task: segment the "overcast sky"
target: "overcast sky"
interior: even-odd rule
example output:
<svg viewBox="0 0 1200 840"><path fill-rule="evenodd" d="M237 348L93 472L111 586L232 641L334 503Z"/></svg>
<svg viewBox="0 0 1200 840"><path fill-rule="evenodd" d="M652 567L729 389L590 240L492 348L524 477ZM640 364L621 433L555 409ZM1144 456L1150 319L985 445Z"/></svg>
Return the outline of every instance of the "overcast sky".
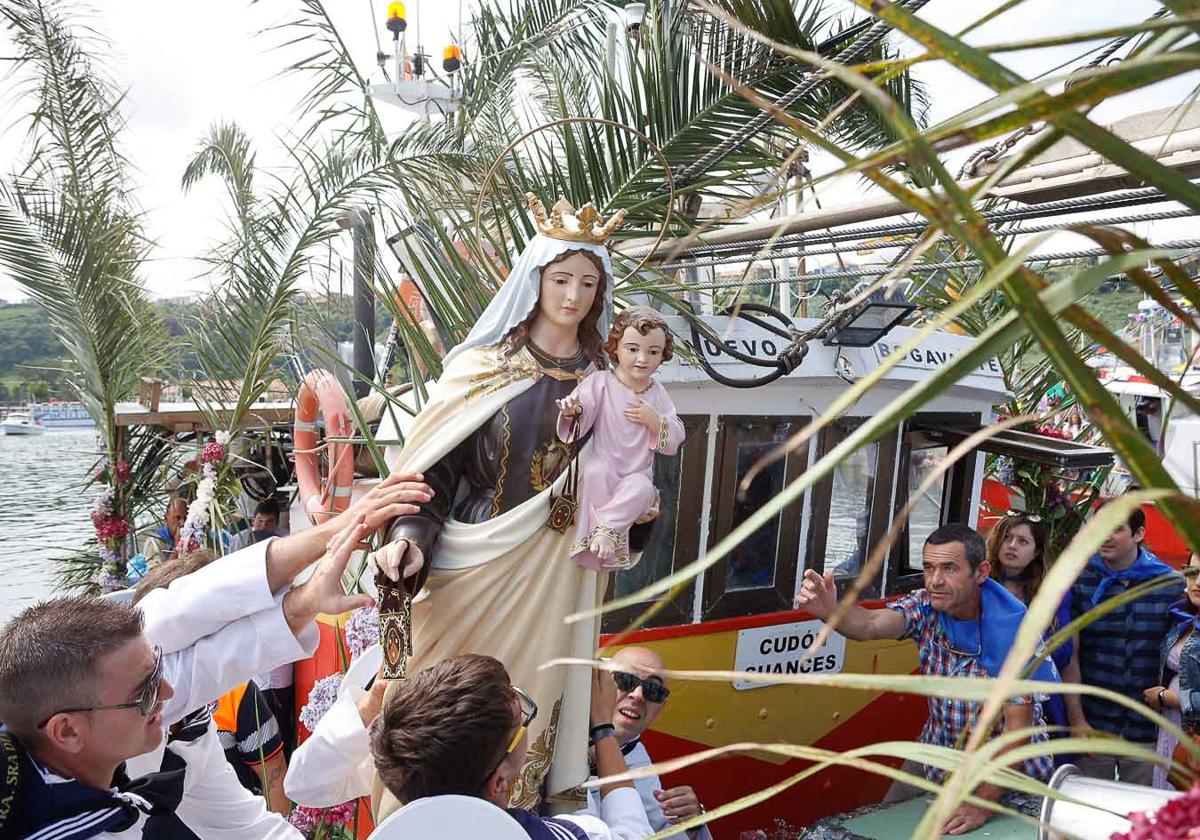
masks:
<svg viewBox="0 0 1200 840"><path fill-rule="evenodd" d="M271 48L282 37L262 30L298 14L295 0L211 0L190 4L145 0L96 0L93 24L112 42L112 53L105 58L113 79L129 92L124 106L129 123L123 137L127 154L135 166L139 200L146 213L146 228L157 244L144 274L154 297L189 294L207 287L196 259L222 233L222 191L214 181L183 195L178 183L187 162L212 122L236 121L256 140L260 165L283 164L279 137L287 133L298 82L278 78L289 57ZM1029 0L972 35L972 43L987 44L1127 23L1143 19L1159 7L1153 0L1092 0L1068 3L1060 0ZM374 70L376 39L390 37L381 25L387 4L381 0L329 0L339 28L366 73ZM987 91L950 67L924 64L915 71L933 96L932 121L944 119L983 99ZM1092 113L1103 123L1139 111L1179 104L1197 79L1184 78L1108 103ZM411 36L419 23L427 52L439 55L459 17L456 3L408 2ZM932 0L921 16L953 32L1000 4L995 0ZM1074 48L1008 54L1003 61L1026 76L1038 75L1081 50ZM1139 232L1157 239L1181 238L1190 221L1142 226ZM0 170L9 171L20 140L19 131L0 136ZM855 183L832 189L827 204L854 200L860 187ZM14 300L24 296L12 281L0 275L0 299ZM388 119L399 131L404 122L398 114ZM0 34L0 56L12 51Z"/></svg>

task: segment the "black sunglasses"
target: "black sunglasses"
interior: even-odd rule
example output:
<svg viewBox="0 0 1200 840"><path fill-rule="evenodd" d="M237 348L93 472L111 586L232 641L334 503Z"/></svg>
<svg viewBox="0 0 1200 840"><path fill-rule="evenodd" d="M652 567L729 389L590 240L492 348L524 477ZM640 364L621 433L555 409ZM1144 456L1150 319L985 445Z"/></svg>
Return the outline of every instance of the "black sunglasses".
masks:
<svg viewBox="0 0 1200 840"><path fill-rule="evenodd" d="M1188 565L1181 568L1180 571L1184 578L1191 579L1200 576L1200 567Z"/></svg>
<svg viewBox="0 0 1200 840"><path fill-rule="evenodd" d="M642 689L642 694L646 702L661 703L666 700L670 692L660 678L654 676L641 678L634 674L617 671L613 673L613 678L619 690L627 694L632 692L640 685Z"/></svg>
<svg viewBox="0 0 1200 840"><path fill-rule="evenodd" d="M154 647L155 663L153 670L141 688L137 700L128 703L61 709L51 714L38 724L37 729L43 729L56 714L87 712L103 710L137 708L143 716L149 717L157 704L163 673L163 660L161 647L157 645Z"/></svg>
<svg viewBox="0 0 1200 840"><path fill-rule="evenodd" d="M1035 514L1031 514L1024 511L1010 509L1005 512L1005 517L1012 518L1021 518L1029 522L1037 524L1042 522L1042 516Z"/></svg>

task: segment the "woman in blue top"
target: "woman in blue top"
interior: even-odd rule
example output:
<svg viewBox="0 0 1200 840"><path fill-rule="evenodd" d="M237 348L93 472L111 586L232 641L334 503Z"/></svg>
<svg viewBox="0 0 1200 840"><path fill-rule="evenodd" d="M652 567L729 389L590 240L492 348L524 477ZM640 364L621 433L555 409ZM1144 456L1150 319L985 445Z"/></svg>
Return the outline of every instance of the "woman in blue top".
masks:
<svg viewBox="0 0 1200 840"><path fill-rule="evenodd" d="M1160 671L1159 684L1144 690L1145 702L1153 708L1162 711L1166 718L1189 733L1200 733L1200 696L1195 695L1200 689L1200 634L1193 632L1200 621L1200 555L1192 553L1188 565L1182 568L1185 580L1184 597L1171 606L1170 613L1176 624L1164 639L1160 651ZM1170 759L1175 752L1177 740L1168 732L1160 728L1157 745L1158 754ZM1163 789L1174 789L1167 767L1155 765L1154 786ZM1190 787L1190 782L1185 782L1182 787Z"/></svg>
<svg viewBox="0 0 1200 840"><path fill-rule="evenodd" d="M1048 553L1045 525L1039 515L1010 510L993 528L987 539L987 556L991 566L991 576L1028 606L1036 595L1052 561ZM1047 725L1059 727L1075 725L1084 719L1077 695L1051 695L1044 705ZM1077 652L1077 637L1072 637L1051 652L1051 659L1064 681L1079 681L1079 666ZM1048 638L1070 623L1070 591L1056 609L1055 617L1046 634ZM1068 757L1056 756L1056 763L1063 763Z"/></svg>

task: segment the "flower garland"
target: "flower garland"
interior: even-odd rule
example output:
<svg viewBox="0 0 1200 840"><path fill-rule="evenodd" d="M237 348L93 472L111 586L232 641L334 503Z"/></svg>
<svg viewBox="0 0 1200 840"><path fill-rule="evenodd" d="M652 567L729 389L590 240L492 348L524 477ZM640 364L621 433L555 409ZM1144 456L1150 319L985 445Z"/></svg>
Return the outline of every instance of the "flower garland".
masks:
<svg viewBox="0 0 1200 840"><path fill-rule="evenodd" d="M351 837L350 829L357 812L357 800L352 800L327 808L317 808L299 805L294 808L288 817L288 822L310 840L328 840L335 837Z"/></svg>
<svg viewBox="0 0 1200 840"><path fill-rule="evenodd" d="M216 501L219 479L219 468L224 460L230 436L227 432L217 432L214 440L205 445L200 456L201 466L201 478L197 485L195 497L189 506L185 522L181 527L176 552L178 556L184 556L200 547L204 536L209 530L210 514Z"/></svg>
<svg viewBox="0 0 1200 840"><path fill-rule="evenodd" d="M119 459L112 466L107 459L102 462L99 478L106 485L94 501L91 516L99 549L101 564L93 580L104 591L113 591L125 588L126 584L125 566L123 557L125 544L131 530L129 521L124 511L126 490L133 470L127 461Z"/></svg>
<svg viewBox="0 0 1200 840"><path fill-rule="evenodd" d="M1182 796L1171 800L1162 805L1156 812L1138 812L1127 815L1132 827L1128 832L1112 834L1112 840L1182 840L1200 837L1200 783Z"/></svg>

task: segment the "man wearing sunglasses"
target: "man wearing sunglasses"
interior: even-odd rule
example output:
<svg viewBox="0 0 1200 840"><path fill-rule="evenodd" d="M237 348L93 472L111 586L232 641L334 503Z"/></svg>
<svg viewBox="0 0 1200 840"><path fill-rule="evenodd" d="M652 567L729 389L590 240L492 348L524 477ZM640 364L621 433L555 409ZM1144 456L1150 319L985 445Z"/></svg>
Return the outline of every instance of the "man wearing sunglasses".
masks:
<svg viewBox="0 0 1200 840"><path fill-rule="evenodd" d="M339 613L370 600L345 594L340 580L351 553L375 525L429 493L411 477L398 476L380 485L337 520L291 538L272 540L223 559L146 597L136 608L105 599L57 598L26 610L0 631L0 750L5 772L0 775L0 837L58 840L93 838L140 838L149 815L175 813L204 838L279 838L296 836L278 820L248 826L238 815L197 800L206 774L191 772L182 752L164 747L166 729L257 672L310 655L319 636L313 623L317 613ZM292 578L325 553L308 582L289 588ZM200 736L184 723L171 738L181 744Z"/></svg>
<svg viewBox="0 0 1200 840"><path fill-rule="evenodd" d="M660 656L650 649L639 647L625 647L612 656L612 677L617 690L612 726L628 767L632 770L652 765L653 761L641 741L641 736L653 723L661 712L670 693L665 681L666 666ZM684 785L664 790L658 775L634 780L650 827L659 832L705 811L692 787ZM707 825L687 832L668 836L696 840L712 840ZM599 815L601 802L597 789L589 789L587 814Z"/></svg>
<svg viewBox="0 0 1200 840"><path fill-rule="evenodd" d="M507 807L522 782L527 761L547 760L549 756L530 756L528 728L540 710L510 679L502 664L490 656L462 655L438 662L401 683L386 700L371 729L370 747L380 780L401 803L450 794L479 797L505 810L534 840L636 840L653 834L631 782L625 782L601 787L601 816L577 815L543 818L525 810ZM590 719L594 725L613 719L617 687L605 672L594 673ZM609 724L607 733L597 735L596 758L602 776L624 773L626 766Z"/></svg>

